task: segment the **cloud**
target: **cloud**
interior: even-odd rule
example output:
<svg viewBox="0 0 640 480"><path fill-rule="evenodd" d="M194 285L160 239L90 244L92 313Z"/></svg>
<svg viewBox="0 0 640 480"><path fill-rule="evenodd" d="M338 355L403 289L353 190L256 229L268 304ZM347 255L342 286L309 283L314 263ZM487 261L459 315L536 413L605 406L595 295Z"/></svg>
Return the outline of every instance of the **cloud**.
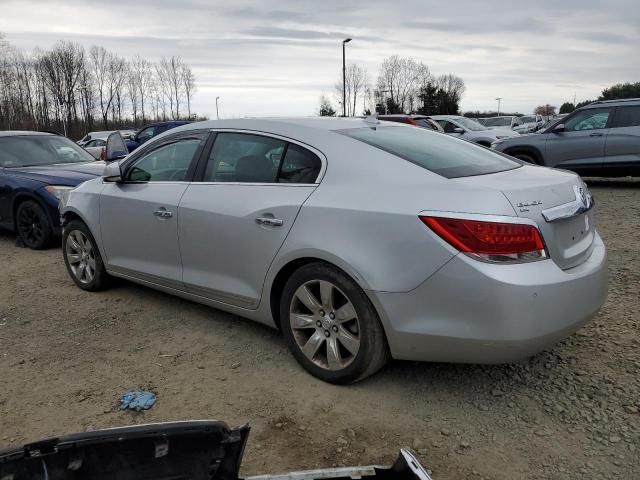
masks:
<svg viewBox="0 0 640 480"><path fill-rule="evenodd" d="M332 95L342 67L342 38L353 37L346 50L347 60L367 67L372 81L383 58L395 54L409 56L426 63L434 74L455 73L465 80L467 89L461 105L464 110L495 108L494 97L504 97L502 108L528 112L541 103L559 104L574 95L595 98L605 86L622 81L640 81L640 62L634 61L640 41L640 11L635 0L562 0L539 0L531 2L458 0L455 5L439 0L287 0L215 2L208 0L138 0L133 4L127 0L2 0L0 29L11 43L21 49L49 48L58 40L73 40L87 47L97 43L128 59L138 54L156 62L162 56L178 55L194 69L198 85L193 107L200 113L215 115L215 97L220 95L223 112L228 116L261 115L308 115L316 110L320 93Z"/></svg>

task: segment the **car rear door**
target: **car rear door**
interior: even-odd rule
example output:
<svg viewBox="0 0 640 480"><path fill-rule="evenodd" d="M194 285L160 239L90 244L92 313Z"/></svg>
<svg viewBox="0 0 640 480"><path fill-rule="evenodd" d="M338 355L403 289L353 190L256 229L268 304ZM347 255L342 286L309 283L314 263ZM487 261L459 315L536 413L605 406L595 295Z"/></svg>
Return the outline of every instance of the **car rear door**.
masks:
<svg viewBox="0 0 640 480"><path fill-rule="evenodd" d="M636 106L625 106L617 107L611 127L606 140L605 151L605 160L602 166L607 175L615 176L640 175L640 105Z"/></svg>
<svg viewBox="0 0 640 480"><path fill-rule="evenodd" d="M603 164L605 156L605 144L608 133L613 111L613 107L602 107L577 111L564 122L565 127L564 131L555 133L548 133L545 149L545 164L548 166L572 170L584 175L597 174Z"/></svg>
<svg viewBox="0 0 640 480"><path fill-rule="evenodd" d="M320 153L282 138L265 134L226 131L217 133L209 154L203 160L197 173L199 180L189 185L180 203L179 237L183 268L183 281L188 292L216 301L255 310L260 301L264 280L271 263L291 228L303 203L315 189L323 165Z"/></svg>
<svg viewBox="0 0 640 480"><path fill-rule="evenodd" d="M198 157L204 146L208 132L193 132L169 137L136 155L123 166L123 182L106 183L100 197L100 214L101 236L106 258L107 269L113 272L172 288L182 289L182 268L178 242L179 202L193 176Z"/></svg>

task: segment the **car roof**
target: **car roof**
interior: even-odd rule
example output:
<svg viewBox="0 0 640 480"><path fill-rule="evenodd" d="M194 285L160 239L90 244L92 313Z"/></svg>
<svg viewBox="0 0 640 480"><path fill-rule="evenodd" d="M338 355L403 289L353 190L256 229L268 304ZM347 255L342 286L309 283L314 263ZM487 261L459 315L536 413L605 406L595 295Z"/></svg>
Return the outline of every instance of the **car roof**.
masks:
<svg viewBox="0 0 640 480"><path fill-rule="evenodd" d="M270 118L251 118L220 120L212 120L193 123L180 127L180 130L216 128L239 128L258 129L261 127L271 127L278 129L288 126L302 127L308 129L330 131L354 128L367 127L371 127L372 123L365 118L321 117L299 117L295 118L281 117L274 117Z"/></svg>
<svg viewBox="0 0 640 480"><path fill-rule="evenodd" d="M640 98L629 98L625 99L605 100L595 101L581 108L596 108L602 105L621 106L640 106Z"/></svg>
<svg viewBox="0 0 640 480"><path fill-rule="evenodd" d="M24 136L57 136L54 134L46 132L28 131L0 131L0 137Z"/></svg>

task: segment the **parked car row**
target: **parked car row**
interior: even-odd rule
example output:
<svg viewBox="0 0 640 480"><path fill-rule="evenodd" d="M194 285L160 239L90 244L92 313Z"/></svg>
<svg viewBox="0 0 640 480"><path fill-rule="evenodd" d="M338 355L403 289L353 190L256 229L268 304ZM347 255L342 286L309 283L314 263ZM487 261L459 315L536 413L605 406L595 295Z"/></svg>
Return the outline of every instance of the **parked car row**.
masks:
<svg viewBox="0 0 640 480"><path fill-rule="evenodd" d="M626 99L624 100L598 101L576 110L569 115L558 118L538 134L498 139L491 144L492 148L533 164L567 169L586 176L640 176L640 99Z"/></svg>
<svg viewBox="0 0 640 480"><path fill-rule="evenodd" d="M190 123L189 121L167 121L163 122L158 122L146 125L138 131L128 129L113 131L100 131L90 132L76 143L84 148L97 159L105 160L106 140L109 135L115 132L119 132L126 143L128 153L133 151L150 139L166 131L179 126Z"/></svg>

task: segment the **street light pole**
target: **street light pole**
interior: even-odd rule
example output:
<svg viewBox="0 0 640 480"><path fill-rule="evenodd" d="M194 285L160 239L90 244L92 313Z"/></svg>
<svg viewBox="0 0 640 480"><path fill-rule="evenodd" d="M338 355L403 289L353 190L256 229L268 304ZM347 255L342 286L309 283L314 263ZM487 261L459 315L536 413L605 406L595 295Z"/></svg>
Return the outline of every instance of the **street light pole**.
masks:
<svg viewBox="0 0 640 480"><path fill-rule="evenodd" d="M346 43L348 43L353 39L349 38L346 38L348 39L343 40L342 44L343 70L343 117L346 117L346 68L345 51L345 47Z"/></svg>
<svg viewBox="0 0 640 480"><path fill-rule="evenodd" d="M219 114L218 105L218 101L220 97L218 95L216 98L216 112L217 120L219 120Z"/></svg>
<svg viewBox="0 0 640 480"><path fill-rule="evenodd" d="M497 116L501 115L500 114L500 105L502 98L503 97L499 97L495 99L498 101L498 109Z"/></svg>

